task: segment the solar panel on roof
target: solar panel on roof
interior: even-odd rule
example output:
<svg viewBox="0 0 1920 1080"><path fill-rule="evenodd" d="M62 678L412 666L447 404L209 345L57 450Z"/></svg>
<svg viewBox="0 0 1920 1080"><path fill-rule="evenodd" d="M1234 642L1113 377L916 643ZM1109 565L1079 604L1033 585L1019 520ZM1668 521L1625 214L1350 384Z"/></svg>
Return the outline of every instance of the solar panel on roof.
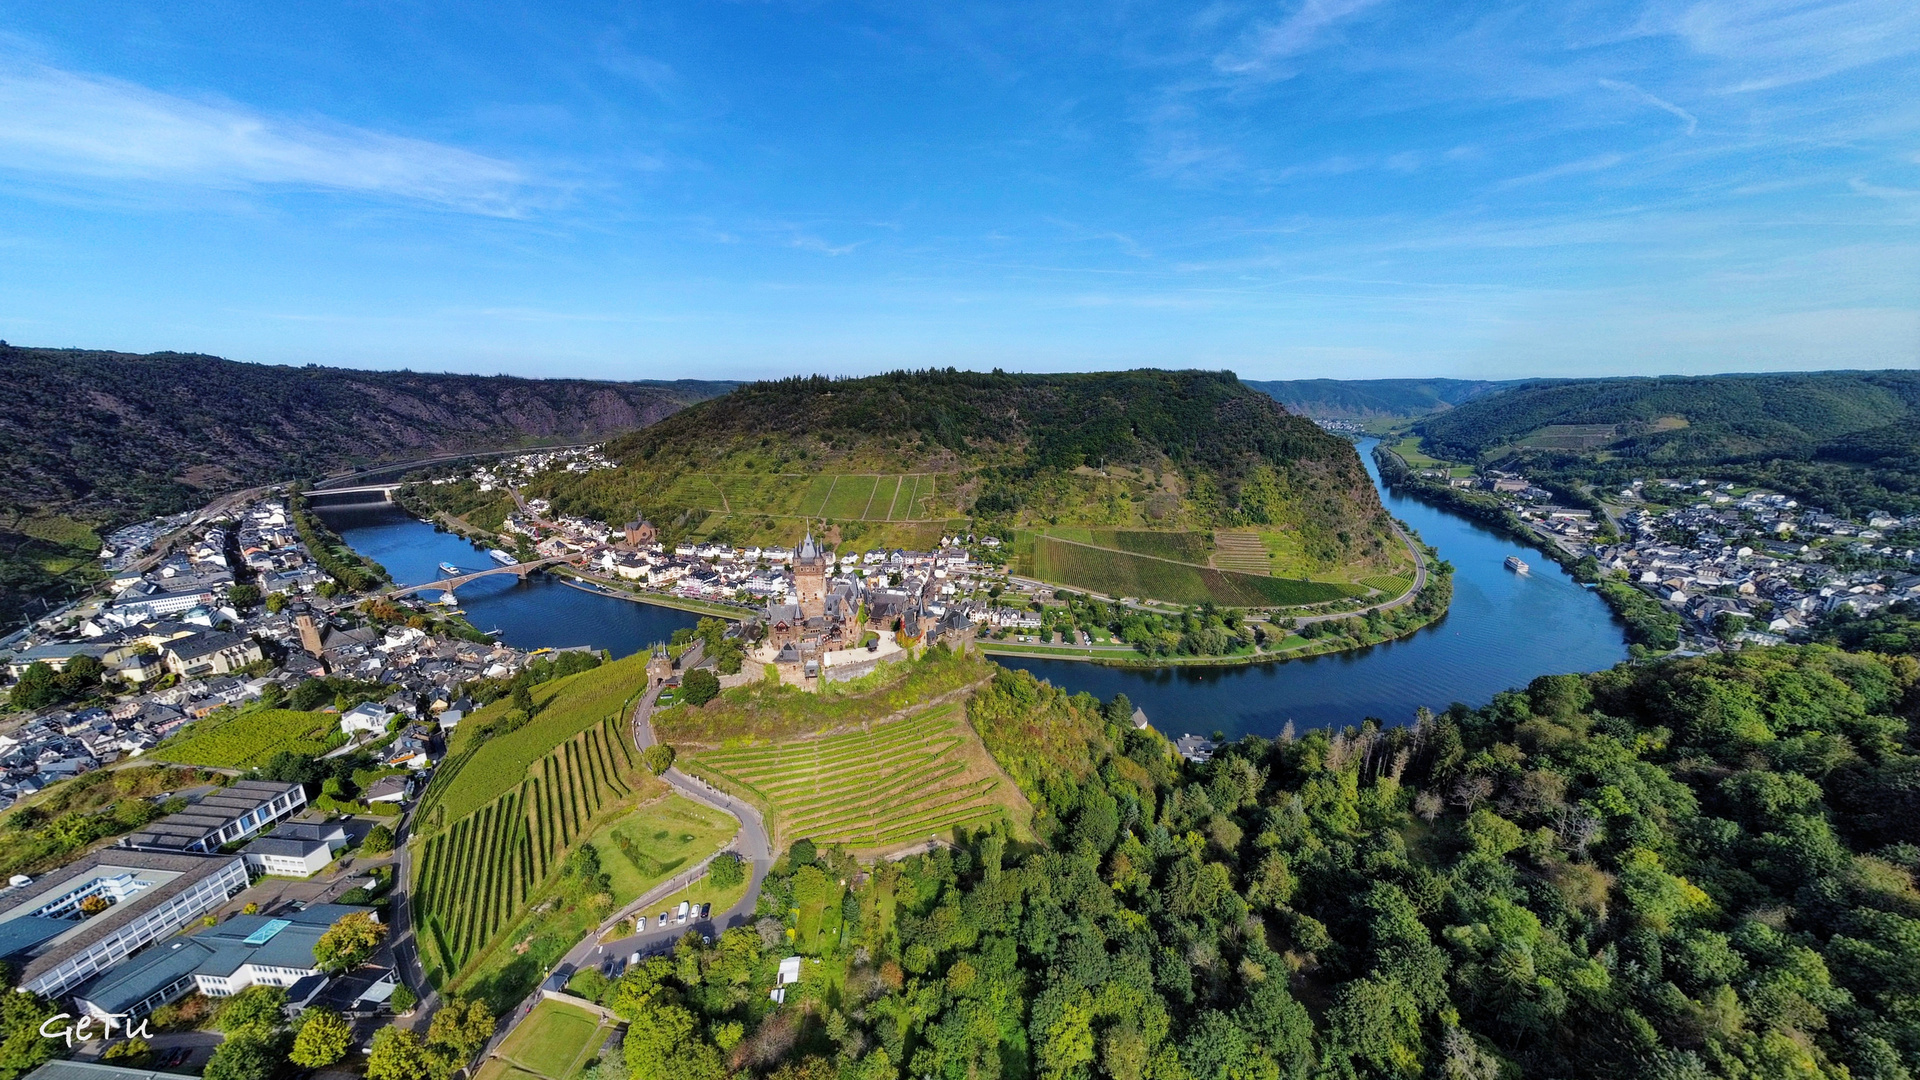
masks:
<svg viewBox="0 0 1920 1080"><path fill-rule="evenodd" d="M252 934L242 940L247 945L261 945L269 941L284 929L292 925L292 921L281 919L273 919L266 923Z"/></svg>

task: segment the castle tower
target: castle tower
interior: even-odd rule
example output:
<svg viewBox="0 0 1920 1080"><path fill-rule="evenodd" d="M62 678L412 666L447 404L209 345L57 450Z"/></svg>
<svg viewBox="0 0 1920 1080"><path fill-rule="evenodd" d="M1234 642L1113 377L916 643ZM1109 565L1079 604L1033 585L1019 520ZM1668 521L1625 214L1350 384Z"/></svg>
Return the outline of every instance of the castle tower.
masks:
<svg viewBox="0 0 1920 1080"><path fill-rule="evenodd" d="M809 531L796 554L793 565L794 582L802 615L808 618L825 617L826 560Z"/></svg>

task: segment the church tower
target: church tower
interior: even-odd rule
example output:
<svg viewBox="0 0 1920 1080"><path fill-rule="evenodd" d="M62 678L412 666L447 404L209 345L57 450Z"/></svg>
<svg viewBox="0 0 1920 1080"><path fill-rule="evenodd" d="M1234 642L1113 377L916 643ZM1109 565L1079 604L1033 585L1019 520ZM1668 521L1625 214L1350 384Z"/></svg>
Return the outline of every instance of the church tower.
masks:
<svg viewBox="0 0 1920 1080"><path fill-rule="evenodd" d="M823 617L825 613L826 573L826 560L809 531L795 556L793 567L794 582L802 615L807 618Z"/></svg>

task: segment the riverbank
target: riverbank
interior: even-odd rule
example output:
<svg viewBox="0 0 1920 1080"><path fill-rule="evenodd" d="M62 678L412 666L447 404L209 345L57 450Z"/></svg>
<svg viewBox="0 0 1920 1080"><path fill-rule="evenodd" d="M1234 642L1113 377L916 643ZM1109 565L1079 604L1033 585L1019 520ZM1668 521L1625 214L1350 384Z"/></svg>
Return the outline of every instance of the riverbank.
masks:
<svg viewBox="0 0 1920 1080"><path fill-rule="evenodd" d="M564 566L554 566L548 570L564 584L592 594L644 604L707 615L733 621L739 621L753 611L740 605L730 605L642 590L632 590Z"/></svg>
<svg viewBox="0 0 1920 1080"><path fill-rule="evenodd" d="M1492 497L1471 494L1421 478L1399 454L1381 442L1372 452L1383 482L1397 492L1475 521L1530 547L1562 566L1576 581L1590 587L1627 626L1629 640L1644 653L1659 654L1677 647L1680 618L1628 582L1602 577L1598 563L1591 555L1577 556L1538 531Z"/></svg>

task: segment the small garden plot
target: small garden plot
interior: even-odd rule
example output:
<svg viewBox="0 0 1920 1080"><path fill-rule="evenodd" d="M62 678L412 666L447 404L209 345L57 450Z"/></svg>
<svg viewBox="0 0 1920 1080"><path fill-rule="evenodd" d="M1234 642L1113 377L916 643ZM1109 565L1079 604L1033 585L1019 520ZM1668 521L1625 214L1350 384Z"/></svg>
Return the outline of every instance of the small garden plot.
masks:
<svg viewBox="0 0 1920 1080"><path fill-rule="evenodd" d="M567 1080L594 1058L613 1026L593 1012L557 1001L543 999L497 1050L498 1058L527 1073L545 1080Z"/></svg>

